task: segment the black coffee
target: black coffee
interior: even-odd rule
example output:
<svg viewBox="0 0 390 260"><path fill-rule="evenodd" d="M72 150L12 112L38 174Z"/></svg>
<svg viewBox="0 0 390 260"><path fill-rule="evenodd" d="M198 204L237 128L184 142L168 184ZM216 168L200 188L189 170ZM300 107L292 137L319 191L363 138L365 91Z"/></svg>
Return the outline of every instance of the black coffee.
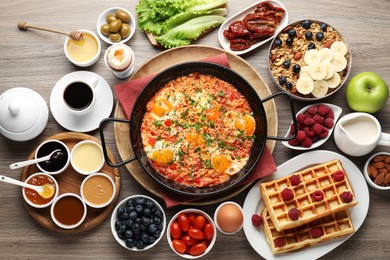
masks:
<svg viewBox="0 0 390 260"><path fill-rule="evenodd" d="M82 110L88 107L91 103L93 99L93 93L91 88L86 84L82 82L75 82L66 87L66 88L64 92L64 97L63 95L64 100L69 107L76 110Z"/></svg>

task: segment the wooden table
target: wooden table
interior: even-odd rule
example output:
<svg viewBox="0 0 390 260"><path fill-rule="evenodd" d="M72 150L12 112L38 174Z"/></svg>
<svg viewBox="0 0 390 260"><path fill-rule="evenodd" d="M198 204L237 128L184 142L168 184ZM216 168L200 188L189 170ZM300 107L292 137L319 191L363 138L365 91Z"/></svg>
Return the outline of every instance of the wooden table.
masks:
<svg viewBox="0 0 390 260"><path fill-rule="evenodd" d="M67 73L79 70L88 70L101 75L112 87L122 81L115 78L104 64L102 56L94 66L84 69L73 66L66 58L63 51L64 36L56 35L40 31L20 32L16 26L18 21L25 20L33 24L44 26L66 31L77 29L87 29L96 32L96 21L101 12L110 7L119 6L126 8L134 15L137 1L51 1L47 0L35 1L19 0L15 1L3 1L0 13L0 30L2 34L0 46L0 93L14 87L28 87L40 93L48 105L51 91L56 82ZM132 252L121 247L112 236L108 219L93 229L79 234L66 234L54 233L38 225L28 214L23 204L20 189L10 185L0 184L0 250L2 259L35 259L39 257L47 259L77 259L85 257L103 259L163 259L178 258L168 245L165 235L156 247L145 252ZM388 35L390 30L389 0L365 1L335 1L325 0L317 1L287 0L282 3L288 8L290 22L307 18L325 21L334 26L345 36L352 52L353 62L350 77L362 71L372 71L378 73L390 84L390 48ZM366 219L361 228L346 242L321 259L379 259L388 258L390 254L388 245L390 220L388 212L390 193L376 191L370 188L370 208ZM27 142L15 142L0 136L0 173L15 178L20 178L21 171L11 171L8 164L26 159L34 148L47 137L65 131L50 114L47 127L39 137ZM259 255L250 246L242 230L237 235L229 236L219 233L215 246L205 259L225 259L231 257L242 259L259 259ZM151 46L146 36L137 28L135 35L128 43L135 52L137 68L163 50ZM277 92L267 68L267 52L270 45L265 45L250 53L242 56L261 74L273 93ZM121 170L121 189L119 200L134 194L150 194L139 185L124 167ZM287 103L282 99L277 101L279 121L279 133L284 133L290 121ZM276 164L280 165L300 153L286 148L277 142L274 153ZM344 114L352 112L347 105L345 97L345 86L337 94L323 101L340 105ZM388 103L386 108L374 115L380 120L384 132L390 132L390 121L388 117L390 106ZM228 17L232 16L243 8L257 2L232 0L228 5L229 10ZM217 29L196 42L198 44L220 47L217 38ZM107 142L117 159L120 159L116 147L113 135L108 135ZM332 138L320 148L340 153ZM369 155L355 158L349 157L361 170ZM242 205L249 189L231 199ZM165 211L168 219L185 206L179 206ZM217 205L200 207L212 215ZM296 102L296 108L300 109L308 103ZM385 147L379 147L373 152L390 150ZM88 134L98 137L98 131L93 131ZM109 46L103 43L102 52Z"/></svg>

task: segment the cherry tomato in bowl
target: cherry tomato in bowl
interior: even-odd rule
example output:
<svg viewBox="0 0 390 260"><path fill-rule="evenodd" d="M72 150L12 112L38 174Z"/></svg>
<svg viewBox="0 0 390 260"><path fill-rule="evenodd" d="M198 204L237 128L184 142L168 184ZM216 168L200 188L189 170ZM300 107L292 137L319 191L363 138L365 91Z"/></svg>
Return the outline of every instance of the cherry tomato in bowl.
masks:
<svg viewBox="0 0 390 260"><path fill-rule="evenodd" d="M208 214L201 210L195 209L184 209L172 217L167 227L167 239L170 246L175 253L183 258L194 259L204 256L210 251L215 243L217 233L214 221Z"/></svg>

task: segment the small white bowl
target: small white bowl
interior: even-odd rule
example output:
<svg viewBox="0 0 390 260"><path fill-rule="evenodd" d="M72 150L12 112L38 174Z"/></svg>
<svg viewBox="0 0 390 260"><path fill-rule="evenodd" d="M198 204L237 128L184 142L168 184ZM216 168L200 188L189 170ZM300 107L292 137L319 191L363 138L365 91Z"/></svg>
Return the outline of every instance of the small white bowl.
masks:
<svg viewBox="0 0 390 260"><path fill-rule="evenodd" d="M173 216L170 221L168 225L167 232L167 239L170 246L173 251L178 255L184 258L189 259L194 259L199 258L206 255L213 247L215 243L217 234L215 224L212 218L205 212L201 210L192 208L188 208L190 209L185 209L180 211ZM204 216L207 220L207 221L213 225L213 237L207 247L204 253L200 255L195 256L188 254L185 253L181 254L177 252L174 248L172 243L171 232L171 227L173 222L177 221L178 217L182 213L186 214L193 213Z"/></svg>
<svg viewBox="0 0 390 260"><path fill-rule="evenodd" d="M107 174L101 173L94 173L85 178L82 183L80 188L80 192L81 196L87 205L93 208L101 208L105 207L110 204L113 200L115 196L116 192L116 187L114 181ZM109 181L112 189L112 195L103 203L99 204L95 202L90 201L88 196L85 193L85 192L84 188L87 182L91 180L91 178L95 178L97 177L100 176ZM101 196L107 193L107 189L103 189L102 185L100 183L96 183L96 185L88 189L89 192L94 192L96 196L97 197ZM99 194L96 193L99 192Z"/></svg>
<svg viewBox="0 0 390 260"><path fill-rule="evenodd" d="M121 43L125 43L131 39L135 32L136 24L136 22L132 14L127 10L123 8L119 7L114 7L106 10L99 15L97 22L97 31L100 38L105 42L109 44ZM118 42L114 42L110 40L108 36L103 35L100 30L101 26L107 23L106 20L106 15L111 14L115 14L116 10L121 10L128 14L130 18L130 24L129 22L130 28L130 32L129 36L125 38Z"/></svg>
<svg viewBox="0 0 390 260"><path fill-rule="evenodd" d="M386 152L379 152L374 154L366 161L366 162L364 166L363 172L367 183L373 188L377 189L378 190L390 190L390 186L385 187L377 185L370 177L368 173L368 166L371 161L375 156L380 155L385 155L390 156L390 153Z"/></svg>
<svg viewBox="0 0 390 260"><path fill-rule="evenodd" d="M25 183L28 183L32 178L36 178L36 176L41 175L46 176L51 179L54 183L55 187L55 192L53 196L51 197L50 201L45 204L37 204L28 199L26 195L26 188L23 188L22 191L23 197L26 202L31 206L37 208L45 208L51 205L56 198L58 197L59 191L59 187L58 183L54 177L53 177L49 174L42 172L37 172L28 177L25 181Z"/></svg>
<svg viewBox="0 0 390 260"><path fill-rule="evenodd" d="M103 152L102 148L100 144L94 141L90 140L83 140L85 141L78 142L72 149L70 157L70 161L73 168L79 173L83 175L89 175L93 173L95 173L101 170L103 166L105 161L104 159ZM96 159L99 160L99 161L95 168L88 170L80 169L76 162L76 158L77 154L76 155L77 150L81 149L81 147L90 144L96 147L100 151L98 155L96 155L100 157ZM87 163L91 161L91 158L87 156L92 154L90 153L88 154L84 154L82 158L83 161L87 162Z"/></svg>
<svg viewBox="0 0 390 260"><path fill-rule="evenodd" d="M300 151L310 150L318 147L325 143L331 135L332 134L337 121L341 114L342 110L343 109L335 105L327 103L315 103L317 104L312 104L305 107L300 110L296 115L297 116L300 114L304 113L309 107L319 105L325 105L332 109L334 114L334 125L331 129L327 129L329 130L329 132L326 138L317 140L317 141L313 143L311 147L295 146L289 144L288 141L283 141L282 144L287 147L296 150L302 150ZM289 128L285 136L286 137L291 136L291 128Z"/></svg>
<svg viewBox="0 0 390 260"><path fill-rule="evenodd" d="M143 195L132 195L122 200L116 207L113 211L111 218L111 230L114 237L117 242L123 247L129 250L136 251L144 251L149 249L156 245L160 240L165 232L166 226L166 217L163 209L161 205L157 201L150 197ZM121 222L118 217L118 212L123 210L125 208L129 209L129 200L133 200L135 203L137 199L143 199L151 201L156 209L157 210L161 211L162 215L162 222L158 225L161 225L159 232L159 237L155 237L155 241L153 243L146 246L142 248L137 248L136 246L132 247L128 247L126 244L125 238L120 238L116 229L116 223L117 221ZM128 220L130 217L131 211L130 211Z"/></svg>
<svg viewBox="0 0 390 260"><path fill-rule="evenodd" d="M35 155L35 159L48 155L53 151L57 149L61 149L61 151L65 153L66 158L63 163L62 161L61 164L61 168L59 168L55 167L55 169L47 168L51 166L45 162L37 163L36 164L39 170L45 173L47 173L53 175L59 174L66 170L70 162L70 152L66 144L61 141L57 140L47 140L40 144L36 150Z"/></svg>
<svg viewBox="0 0 390 260"><path fill-rule="evenodd" d="M66 193L62 194L55 199L51 207L50 213L53 221L58 227L65 229L73 229L81 225L84 221L86 217L87 213L87 207L85 203L82 198L78 195L73 193ZM65 198L67 197L73 197L80 201L82 205L83 209L83 214L80 220L76 223L71 225L65 224L59 221L55 216L55 208L57 204L61 199ZM74 208L70 209L71 210Z"/></svg>
<svg viewBox="0 0 390 260"><path fill-rule="evenodd" d="M226 20L220 27L218 33L218 38L219 42L223 49L237 55L242 55L246 53L250 52L264 44L272 40L288 23L288 14L287 10L284 5L280 2L275 0L262 0L242 10L236 14ZM276 30L273 36L265 39L254 44L249 48L241 51L234 51L230 49L230 40L224 37L223 32L228 29L230 25L234 22L242 20L249 14L254 13L255 7L262 2L269 2L274 6L283 8L286 11L284 16Z"/></svg>
<svg viewBox="0 0 390 260"><path fill-rule="evenodd" d="M242 229L244 221L244 214L243 210L241 206L235 202L231 201L226 201L218 206L214 214L214 219L215 225L218 230L219 231L224 234L230 235L234 234L238 232ZM227 232L221 229L218 222L218 215L221 208L226 205L233 205L238 208L242 215L242 222L239 228L233 232Z"/></svg>
<svg viewBox="0 0 390 260"><path fill-rule="evenodd" d="M96 54L90 60L83 62L75 61L70 55L68 51L68 45L71 39L70 37L67 37L64 44L64 51L67 58L67 59L75 65L81 67L87 67L92 65L96 63L98 60L101 54L101 44L99 39L96 34L91 31L87 30L77 30L80 32L84 34L87 34L93 37L95 40L98 48Z"/></svg>

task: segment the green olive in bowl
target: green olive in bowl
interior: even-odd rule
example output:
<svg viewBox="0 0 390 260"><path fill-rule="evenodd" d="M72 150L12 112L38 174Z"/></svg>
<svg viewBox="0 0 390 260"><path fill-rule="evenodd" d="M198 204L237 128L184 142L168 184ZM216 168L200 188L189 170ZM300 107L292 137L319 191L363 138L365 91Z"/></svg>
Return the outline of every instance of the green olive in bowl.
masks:
<svg viewBox="0 0 390 260"><path fill-rule="evenodd" d="M130 25L128 24L123 23L121 28L120 30L120 34L122 38L127 38L129 36L130 32Z"/></svg>
<svg viewBox="0 0 390 260"><path fill-rule="evenodd" d="M116 15L113 13L109 13L111 14L107 14L106 19L107 24L109 24L113 21L117 19Z"/></svg>
<svg viewBox="0 0 390 260"><path fill-rule="evenodd" d="M122 10L120 10L118 9L115 13L115 14L118 19L122 20L123 23L130 23L130 17L127 13Z"/></svg>
<svg viewBox="0 0 390 260"><path fill-rule="evenodd" d="M119 19L117 19L113 21L109 24L109 28L110 32L116 33L117 32L121 29L122 25L122 21Z"/></svg>
<svg viewBox="0 0 390 260"><path fill-rule="evenodd" d="M100 29L100 31L103 35L108 36L109 36L110 33L109 26L108 24L103 24Z"/></svg>
<svg viewBox="0 0 390 260"><path fill-rule="evenodd" d="M111 41L116 43L117 42L121 41L122 38L120 34L118 33L111 33L109 36L109 38Z"/></svg>

